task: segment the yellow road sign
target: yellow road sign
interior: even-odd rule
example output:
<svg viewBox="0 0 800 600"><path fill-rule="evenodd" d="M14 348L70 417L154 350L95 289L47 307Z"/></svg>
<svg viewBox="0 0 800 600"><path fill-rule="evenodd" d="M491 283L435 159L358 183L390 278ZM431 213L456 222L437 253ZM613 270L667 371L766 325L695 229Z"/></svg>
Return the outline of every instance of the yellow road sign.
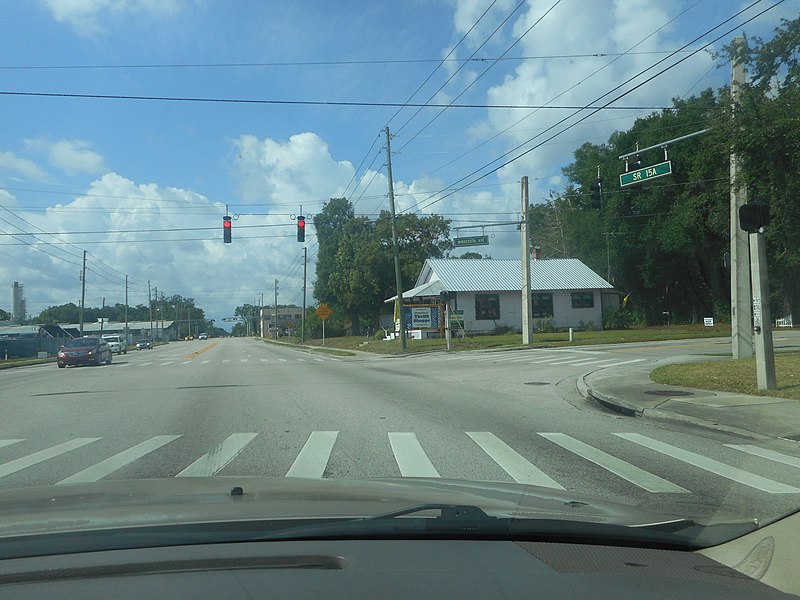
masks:
<svg viewBox="0 0 800 600"><path fill-rule="evenodd" d="M332 314L332 310L327 305L323 303L315 311L318 316L324 321Z"/></svg>

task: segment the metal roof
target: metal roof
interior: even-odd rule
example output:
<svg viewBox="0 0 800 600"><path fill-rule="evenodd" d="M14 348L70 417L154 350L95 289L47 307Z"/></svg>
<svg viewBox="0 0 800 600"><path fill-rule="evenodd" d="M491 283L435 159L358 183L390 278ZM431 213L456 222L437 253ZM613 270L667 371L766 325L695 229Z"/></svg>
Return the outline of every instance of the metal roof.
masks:
<svg viewBox="0 0 800 600"><path fill-rule="evenodd" d="M520 259L427 259L417 282L417 287L439 278L447 291L459 292L482 291L512 291L520 289L522 264ZM613 286L578 259L541 259L531 261L531 290L536 291L613 289Z"/></svg>
<svg viewBox="0 0 800 600"><path fill-rule="evenodd" d="M410 290L403 292L404 299L409 298L429 296L439 296L441 292L446 290L444 286L439 279L434 276L434 279ZM384 301L387 302L392 302L396 300L397 296L396 295Z"/></svg>

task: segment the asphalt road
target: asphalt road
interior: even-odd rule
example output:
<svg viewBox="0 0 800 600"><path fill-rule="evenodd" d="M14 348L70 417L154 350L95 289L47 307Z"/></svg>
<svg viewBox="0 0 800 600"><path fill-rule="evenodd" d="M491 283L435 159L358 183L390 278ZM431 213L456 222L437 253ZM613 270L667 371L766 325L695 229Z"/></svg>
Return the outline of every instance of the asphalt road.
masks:
<svg viewBox="0 0 800 600"><path fill-rule="evenodd" d="M54 364L0 371L0 488L91 482L103 479L251 475L341 478L428 477L534 483L692 516L717 515L721 509L766 519L794 510L800 503L800 448L796 442L756 439L687 424L624 417L606 412L578 397L574 384L576 376L597 368L631 365L680 354L725 352L723 340L555 349L431 354L392 358L369 355L342 357L300 351L251 339L216 339L178 343L116 357L109 366L57 369ZM796 459L788 464L754 454L752 448L768 449Z"/></svg>

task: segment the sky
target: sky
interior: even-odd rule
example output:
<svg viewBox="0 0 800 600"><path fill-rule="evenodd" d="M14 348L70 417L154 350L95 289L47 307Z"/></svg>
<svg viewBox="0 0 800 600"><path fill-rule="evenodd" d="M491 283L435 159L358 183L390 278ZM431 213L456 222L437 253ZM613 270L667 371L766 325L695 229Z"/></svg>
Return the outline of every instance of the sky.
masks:
<svg viewBox="0 0 800 600"><path fill-rule="evenodd" d="M513 225L478 227L520 218L520 177L529 176L531 203L541 202L567 185L561 171L583 142L601 143L659 107L728 82L731 69L710 53L743 33L769 39L782 18L797 18L800 1L788 0L752 19L779 0L406 0L395 2L233 0L4 0L0 10L0 307L11 312L12 282L23 283L28 313L34 317L49 306L80 302L83 251L87 255L86 307L124 303L126 275L130 305L147 304L148 288L192 298L219 327L241 303L272 304L277 279L279 304L303 304L303 246L309 255L307 305L311 306L317 242L311 221L330 197L348 197L359 215L375 216L389 207L385 128L389 127L397 211L441 215L451 220L452 236L490 235L490 245L470 249L499 258L517 258L520 236ZM308 218L306 244L296 242L294 218L301 213ZM683 61L599 111L580 107L603 105L678 61ZM222 244L222 216L233 217L233 243ZM755 1L755 5L721 27L713 29Z"/></svg>

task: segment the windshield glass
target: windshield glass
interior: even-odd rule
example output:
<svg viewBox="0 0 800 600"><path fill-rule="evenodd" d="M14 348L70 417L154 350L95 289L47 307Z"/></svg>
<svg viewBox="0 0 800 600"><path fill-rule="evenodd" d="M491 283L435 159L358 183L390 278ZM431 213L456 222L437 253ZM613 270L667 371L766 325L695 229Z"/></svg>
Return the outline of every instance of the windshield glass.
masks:
<svg viewBox="0 0 800 600"><path fill-rule="evenodd" d="M76 339L72 339L65 344L66 347L84 347L95 346L99 344L100 340L97 338L80 338Z"/></svg>
<svg viewBox="0 0 800 600"><path fill-rule="evenodd" d="M0 460L0 493L56 494L152 480L181 487L140 492L162 512L145 516L163 523L181 509L153 497L198 501L202 479L273 477L260 499L293 485L292 507L310 517L344 506L319 499L360 490L372 501L344 513L372 516L424 505L476 507L490 517L521 515L629 526L644 523L767 523L800 508L800 335L792 325L800 310L800 76L797 2L704 0L616 2L451 0L444 2L157 2L44 0L8 3L0 23L0 255ZM261 508L263 518L287 513L272 505ZM93 353L59 350L101 344ZM397 493L390 506L380 506L387 489ZM332 487L305 489L296 480ZM405 516L380 526L403 526Z"/></svg>

